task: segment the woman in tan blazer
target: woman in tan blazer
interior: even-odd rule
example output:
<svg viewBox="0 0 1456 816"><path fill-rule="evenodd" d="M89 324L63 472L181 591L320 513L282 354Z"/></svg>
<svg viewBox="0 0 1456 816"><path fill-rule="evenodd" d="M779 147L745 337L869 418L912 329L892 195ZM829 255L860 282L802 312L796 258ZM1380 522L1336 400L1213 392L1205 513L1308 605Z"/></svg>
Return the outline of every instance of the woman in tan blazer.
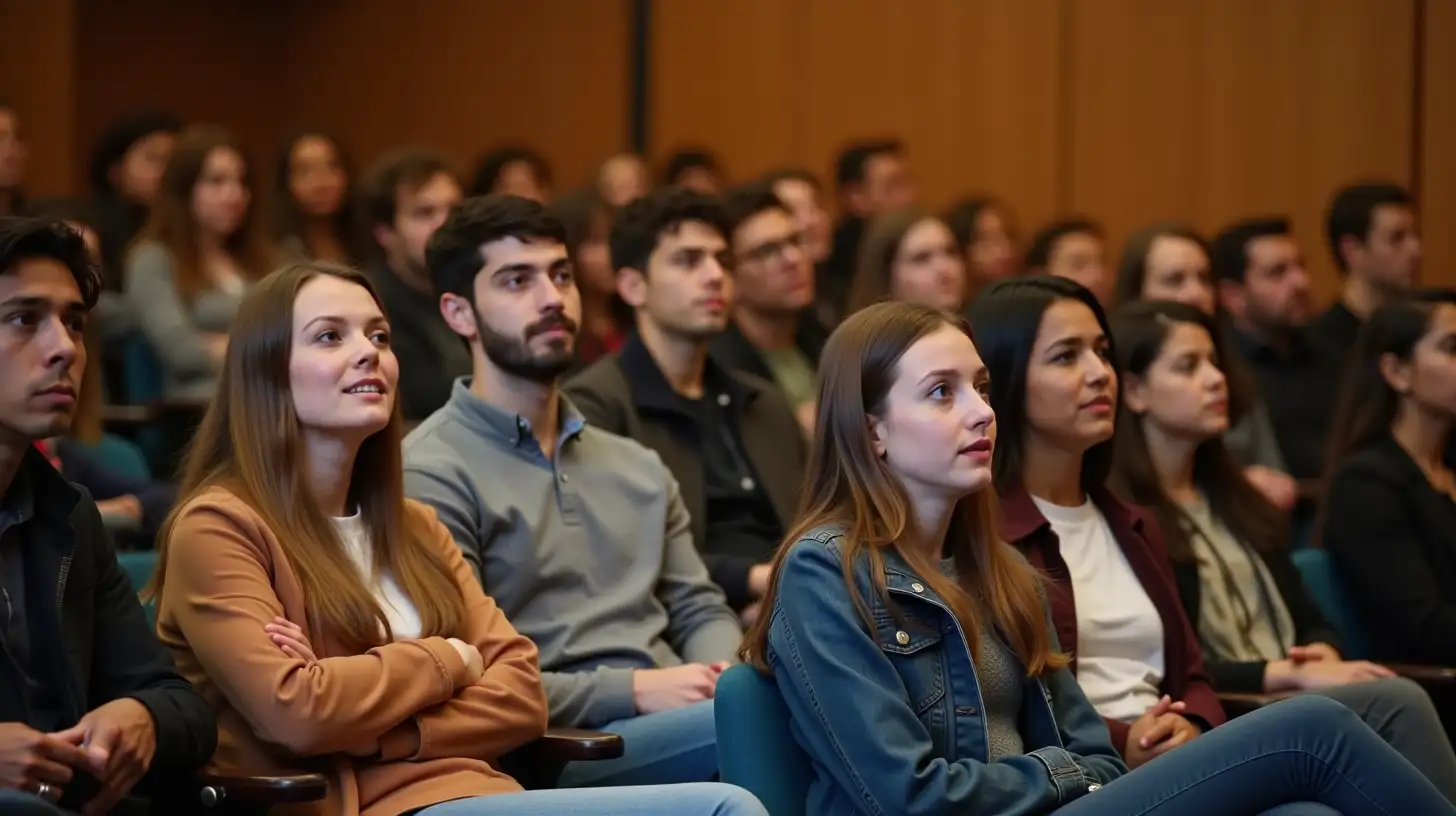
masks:
<svg viewBox="0 0 1456 816"><path fill-rule="evenodd" d="M312 263L286 267L260 282L243 301L227 351L218 390L188 455L179 505L163 529L156 586L159 637L172 649L181 669L218 712L220 737L214 765L238 772L315 771L329 776L329 796L304 812L363 816L568 813L763 814L761 806L743 790L723 785L526 792L497 766L499 756L544 734L548 715L534 644L515 631L477 582L434 512L402 497L401 420L395 397L399 371L382 308L365 278L348 268Z"/></svg>

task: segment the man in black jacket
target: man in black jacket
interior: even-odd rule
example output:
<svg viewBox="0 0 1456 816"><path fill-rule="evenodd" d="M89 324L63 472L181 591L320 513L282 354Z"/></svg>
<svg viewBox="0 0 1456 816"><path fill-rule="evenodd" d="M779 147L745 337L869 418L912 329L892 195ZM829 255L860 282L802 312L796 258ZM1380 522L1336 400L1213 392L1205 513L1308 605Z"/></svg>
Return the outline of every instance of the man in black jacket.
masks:
<svg viewBox="0 0 1456 816"><path fill-rule="evenodd" d="M601 359L566 384L566 394L591 424L631 438L654 450L676 479L691 517L694 540L714 580L723 589L731 605L751 620L767 587L770 556L792 519L807 453L804 436L785 397L770 382L725 368L710 356L707 343L727 326L732 280L727 218L718 200L690 190L663 188L632 203L619 214L610 238L613 266L618 270L619 292L636 311L636 327L619 353Z"/></svg>
<svg viewBox="0 0 1456 816"><path fill-rule="evenodd" d="M214 718L207 704L175 670L169 655L153 636L127 577L119 565L95 504L85 492L63 479L33 443L68 430L85 364L84 324L102 286L80 235L56 221L0 217L0 689L0 812L7 814L53 814L76 808L88 813L125 812L123 800L139 783L158 793L172 792L211 756L217 738Z"/></svg>

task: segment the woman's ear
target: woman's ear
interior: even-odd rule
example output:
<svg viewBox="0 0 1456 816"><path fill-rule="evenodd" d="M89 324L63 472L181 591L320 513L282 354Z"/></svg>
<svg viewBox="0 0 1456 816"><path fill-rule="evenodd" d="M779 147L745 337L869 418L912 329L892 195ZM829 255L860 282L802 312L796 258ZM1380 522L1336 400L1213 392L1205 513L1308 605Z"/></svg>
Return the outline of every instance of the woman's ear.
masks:
<svg viewBox="0 0 1456 816"><path fill-rule="evenodd" d="M869 435L872 448L876 456L882 459L886 458L887 452L883 441L884 421L872 415L866 414L867 430Z"/></svg>
<svg viewBox="0 0 1456 816"><path fill-rule="evenodd" d="M1379 370L1384 380L1397 394L1404 395L1409 394L1411 389L1410 378L1410 363L1401 359L1393 353L1384 353L1379 360Z"/></svg>
<svg viewBox="0 0 1456 816"><path fill-rule="evenodd" d="M1139 416L1147 412L1148 406L1145 383L1140 377L1130 374L1124 375L1123 394L1124 407L1133 414Z"/></svg>

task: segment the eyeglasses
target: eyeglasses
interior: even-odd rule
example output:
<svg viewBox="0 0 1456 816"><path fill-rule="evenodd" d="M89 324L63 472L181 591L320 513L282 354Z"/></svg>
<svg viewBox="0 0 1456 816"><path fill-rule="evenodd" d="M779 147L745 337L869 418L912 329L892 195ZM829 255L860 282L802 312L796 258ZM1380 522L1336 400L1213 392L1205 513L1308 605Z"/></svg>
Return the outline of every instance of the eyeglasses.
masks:
<svg viewBox="0 0 1456 816"><path fill-rule="evenodd" d="M766 262L782 257L791 249L802 249L805 242L803 233L795 233L781 239L768 241L745 251L740 256L741 260L757 263Z"/></svg>

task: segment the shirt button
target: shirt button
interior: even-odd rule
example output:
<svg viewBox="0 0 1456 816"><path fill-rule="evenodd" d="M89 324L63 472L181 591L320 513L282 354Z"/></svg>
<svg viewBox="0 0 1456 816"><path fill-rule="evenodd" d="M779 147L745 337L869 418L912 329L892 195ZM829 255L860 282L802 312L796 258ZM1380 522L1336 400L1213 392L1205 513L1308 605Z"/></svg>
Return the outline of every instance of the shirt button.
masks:
<svg viewBox="0 0 1456 816"><path fill-rule="evenodd" d="M1088 786L1087 791L1092 792L1099 790L1102 785L1094 783Z"/></svg>
<svg viewBox="0 0 1456 816"><path fill-rule="evenodd" d="M911 588L914 592L919 593L923 593L924 589L925 589L924 585L918 582L911 583Z"/></svg>
<svg viewBox="0 0 1456 816"><path fill-rule="evenodd" d="M560 481L564 484L569 482L569 475L563 472L560 476Z"/></svg>
<svg viewBox="0 0 1456 816"><path fill-rule="evenodd" d="M895 636L896 640L899 645L907 645L910 641L910 636L904 631L897 631Z"/></svg>
<svg viewBox="0 0 1456 816"><path fill-rule="evenodd" d="M752 491L755 487L755 483L753 479L745 476L740 483L741 488L745 491Z"/></svg>
<svg viewBox="0 0 1456 816"><path fill-rule="evenodd" d="M725 393L723 394L719 394L717 398L717 404L721 406L726 406L730 404L730 397Z"/></svg>

